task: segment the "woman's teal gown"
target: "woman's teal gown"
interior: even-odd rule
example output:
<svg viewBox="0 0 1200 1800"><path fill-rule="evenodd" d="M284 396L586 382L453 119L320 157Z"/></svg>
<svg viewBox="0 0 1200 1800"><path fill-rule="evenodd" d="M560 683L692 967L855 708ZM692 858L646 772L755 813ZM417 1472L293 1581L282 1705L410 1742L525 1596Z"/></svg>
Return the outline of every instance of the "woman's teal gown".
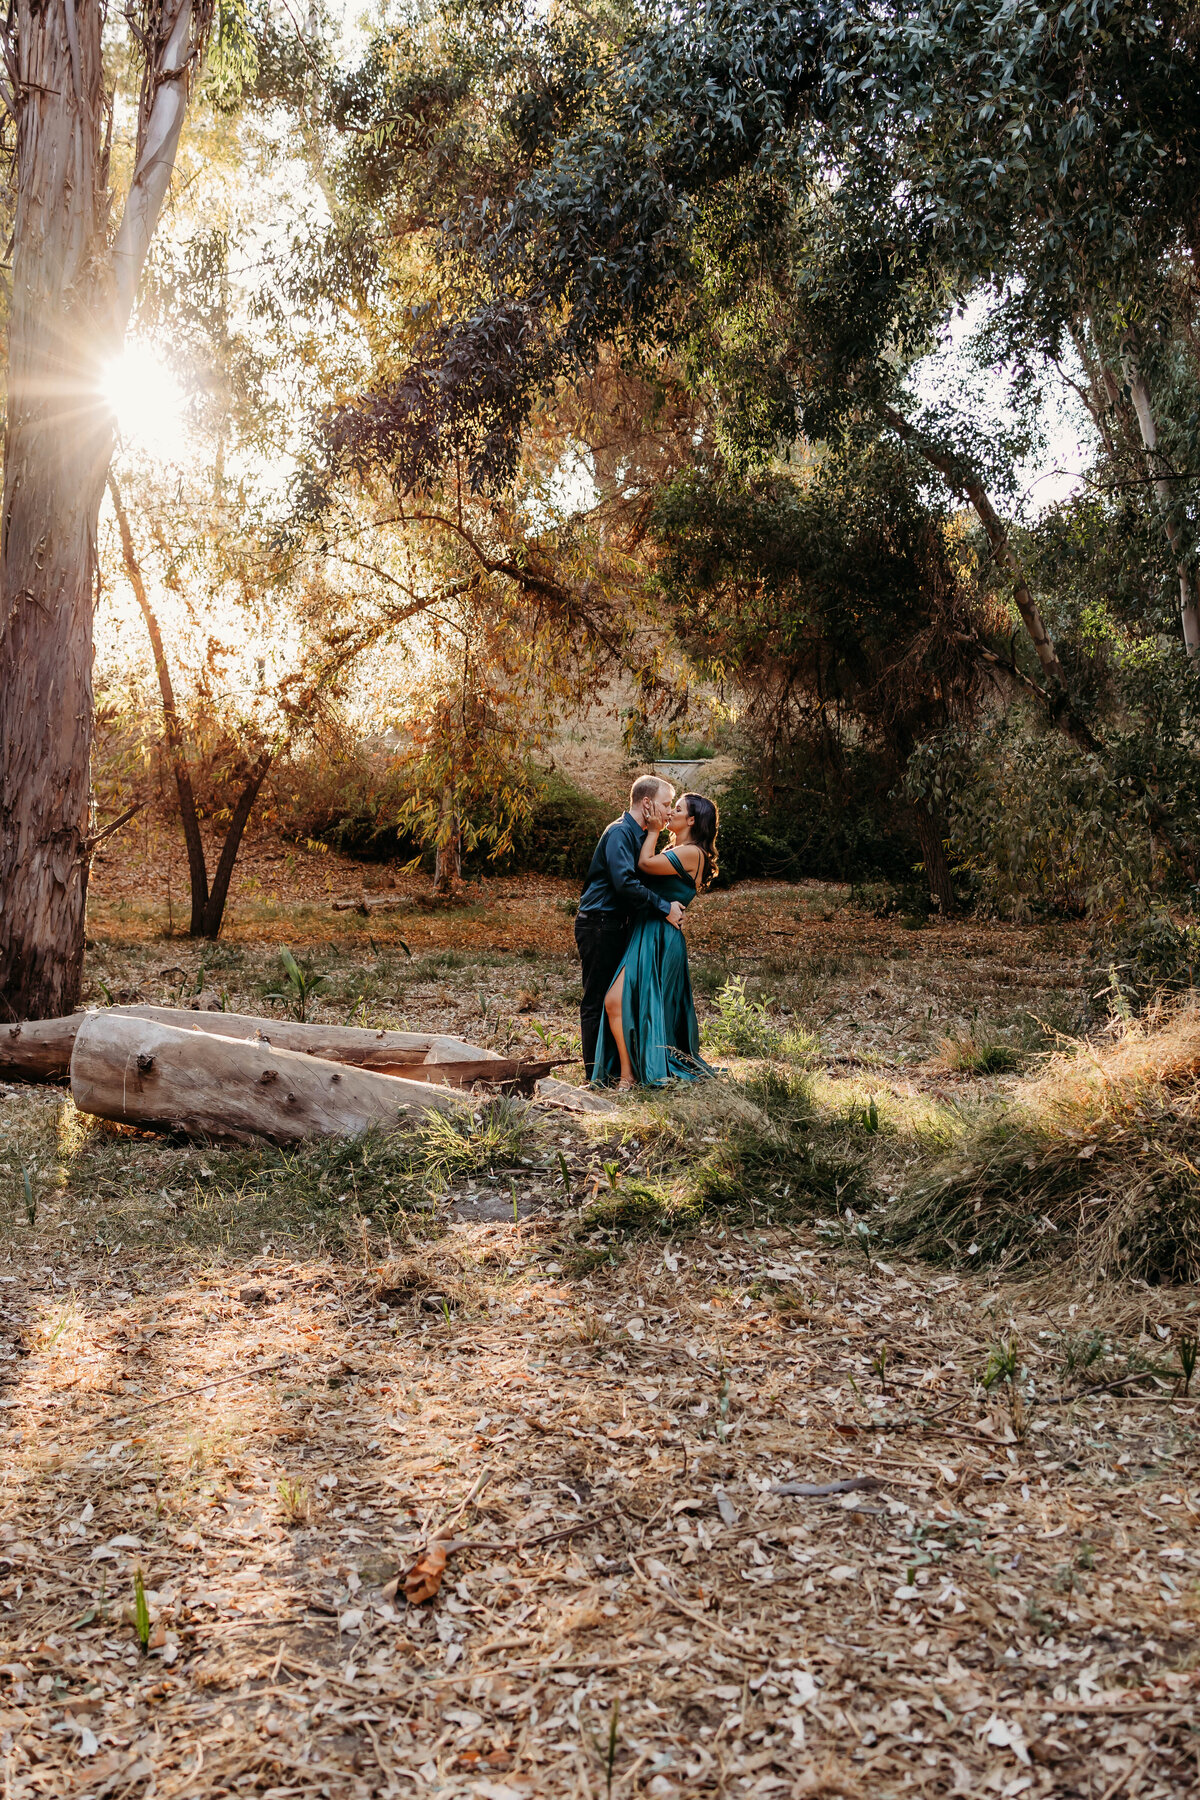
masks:
<svg viewBox="0 0 1200 1800"><path fill-rule="evenodd" d="M656 912L643 914L636 923L614 982L624 970L622 1017L625 1039L637 1084L655 1087L675 1079L692 1080L716 1074L700 1057L698 1027L692 996L686 942L683 932ZM669 902L677 901L686 909L697 895L696 885L672 850L665 853L678 873L672 876L642 876L646 886ZM606 1018L602 1018L593 1077L595 1085L615 1085L620 1077L619 1057Z"/></svg>

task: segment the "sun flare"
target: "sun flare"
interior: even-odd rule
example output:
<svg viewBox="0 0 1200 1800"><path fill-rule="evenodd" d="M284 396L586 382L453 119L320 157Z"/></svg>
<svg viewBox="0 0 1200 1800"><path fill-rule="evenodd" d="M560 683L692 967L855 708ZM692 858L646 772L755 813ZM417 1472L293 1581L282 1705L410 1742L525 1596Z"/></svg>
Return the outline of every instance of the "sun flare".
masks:
<svg viewBox="0 0 1200 1800"><path fill-rule="evenodd" d="M186 453L188 436L185 393L169 367L150 344L133 341L106 368L102 382L104 395L116 418L120 435L124 443L172 461L180 460Z"/></svg>

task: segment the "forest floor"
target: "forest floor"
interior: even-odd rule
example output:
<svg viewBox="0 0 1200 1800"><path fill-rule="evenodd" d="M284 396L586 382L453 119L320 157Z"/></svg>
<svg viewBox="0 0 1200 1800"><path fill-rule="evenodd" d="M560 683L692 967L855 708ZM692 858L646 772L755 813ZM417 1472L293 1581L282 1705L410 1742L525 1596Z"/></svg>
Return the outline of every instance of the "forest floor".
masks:
<svg viewBox="0 0 1200 1800"><path fill-rule="evenodd" d="M1197 1335L1198 1291L1029 1261L1020 1272L900 1259L869 1224L880 1208L1011 1104L1015 1086L1087 1015L1086 945L1074 929L873 919L835 887L749 885L702 901L687 928L709 1040L746 1038L719 1084L624 1105L612 1117L485 1107L476 1129L281 1152L190 1145L85 1121L62 1089L0 1087L0 1756L5 1798L222 1795L615 1796L1180 1795L1200 1782L1197 1410L1181 1361ZM443 1028L494 1047L577 1051L569 884L487 880L456 910L424 905L419 882L382 888L398 908L333 912L331 900L362 893L361 867L255 846L219 946L169 934L164 894L116 862L100 871L90 916L89 999L184 1004L201 987L238 1011L277 1011L283 944L324 977L317 1016L371 1025ZM413 1563L436 1593L406 1604Z"/></svg>

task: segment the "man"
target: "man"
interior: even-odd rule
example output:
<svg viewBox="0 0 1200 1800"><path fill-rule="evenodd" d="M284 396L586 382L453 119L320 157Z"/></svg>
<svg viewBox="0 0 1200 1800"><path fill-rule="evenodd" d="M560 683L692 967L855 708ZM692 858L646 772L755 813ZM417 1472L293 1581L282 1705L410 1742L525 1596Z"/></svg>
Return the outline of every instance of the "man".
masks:
<svg viewBox="0 0 1200 1800"><path fill-rule="evenodd" d="M638 876L637 865L646 830L661 831L675 796L672 785L655 776L641 776L632 786L628 810L605 829L592 857L576 917L575 936L582 964L583 992L580 1011L583 1058L587 1080L591 1081L605 995L614 977L630 937L634 916L645 907L658 911L675 927L681 927L685 909L652 892Z"/></svg>

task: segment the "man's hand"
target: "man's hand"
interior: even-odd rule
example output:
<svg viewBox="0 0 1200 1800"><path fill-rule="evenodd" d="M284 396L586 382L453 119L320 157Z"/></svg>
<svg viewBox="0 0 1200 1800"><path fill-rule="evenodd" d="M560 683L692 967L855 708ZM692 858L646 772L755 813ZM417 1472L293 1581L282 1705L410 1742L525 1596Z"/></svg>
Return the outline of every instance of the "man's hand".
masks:
<svg viewBox="0 0 1200 1800"><path fill-rule="evenodd" d="M679 902L672 902L665 918L669 924L677 928L681 928L685 917L685 910Z"/></svg>

